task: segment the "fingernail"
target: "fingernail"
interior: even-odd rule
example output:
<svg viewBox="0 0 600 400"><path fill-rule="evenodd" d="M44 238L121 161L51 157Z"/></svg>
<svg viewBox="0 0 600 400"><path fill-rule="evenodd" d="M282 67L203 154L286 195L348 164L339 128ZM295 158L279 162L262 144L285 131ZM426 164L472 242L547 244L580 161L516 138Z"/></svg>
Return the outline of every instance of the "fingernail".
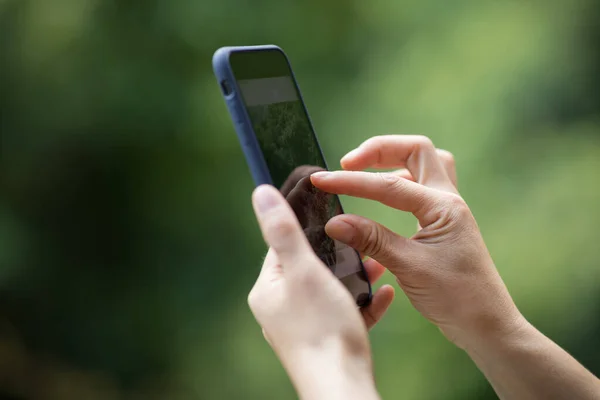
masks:
<svg viewBox="0 0 600 400"><path fill-rule="evenodd" d="M322 171L318 172L311 174L311 179L313 179L313 178L321 180L326 178L329 176L331 176L331 172L327 171Z"/></svg>
<svg viewBox="0 0 600 400"><path fill-rule="evenodd" d="M257 188L254 193L254 201L258 211L263 213L271 209L278 204L279 199L278 199L276 190L268 185L262 185Z"/></svg>
<svg viewBox="0 0 600 400"><path fill-rule="evenodd" d="M355 230L354 226L345 221L341 219L331 219L326 225L326 233L332 238L340 241L346 244L350 244L353 239Z"/></svg>

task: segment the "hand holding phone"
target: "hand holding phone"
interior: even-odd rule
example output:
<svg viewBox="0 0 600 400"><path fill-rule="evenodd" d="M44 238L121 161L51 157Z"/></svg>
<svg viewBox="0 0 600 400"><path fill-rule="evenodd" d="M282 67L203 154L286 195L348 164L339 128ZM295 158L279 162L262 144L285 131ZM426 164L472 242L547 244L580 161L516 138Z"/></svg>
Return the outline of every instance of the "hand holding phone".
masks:
<svg viewBox="0 0 600 400"><path fill-rule="evenodd" d="M263 185L255 190L253 197L255 212L265 240L270 247L259 277L248 298L250 307L271 345L285 367L301 398L346 398L377 399L372 376L370 347L366 327L372 327L386 310L393 299L394 289L387 284L377 292L370 306L357 310L352 297L344 287L325 267L312 250L291 208L282 195L269 185ZM380 264L369 264L371 280L376 280L385 270Z"/></svg>
<svg viewBox="0 0 600 400"><path fill-rule="evenodd" d="M291 205L313 250L319 258L346 286L359 306L367 306L371 300L371 287L358 253L347 245L328 236L323 228L331 218L343 212L338 196L326 193L314 187L310 180L310 174L328 169L286 54L277 46L254 46L250 47L231 47L219 49L213 57L213 67L234 123L236 130L256 184L270 184L279 189Z"/></svg>

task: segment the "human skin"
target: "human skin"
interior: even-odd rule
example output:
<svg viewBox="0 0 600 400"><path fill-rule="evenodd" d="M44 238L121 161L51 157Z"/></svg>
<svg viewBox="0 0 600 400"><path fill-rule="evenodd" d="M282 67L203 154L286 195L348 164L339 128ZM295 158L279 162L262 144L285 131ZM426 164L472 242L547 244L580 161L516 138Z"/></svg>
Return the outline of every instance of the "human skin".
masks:
<svg viewBox="0 0 600 400"><path fill-rule="evenodd" d="M278 356L296 388L301 399L347 399L355 397L367 400L379 399L373 381L367 329L370 319L377 320L390 304L393 297L393 289L385 285L375 297L368 311L362 315L356 307L353 298L343 285L317 257L311 247L289 204L275 188L264 184L256 189L253 196L253 204L264 238L270 248L257 281L249 295L248 302L268 341ZM369 268L373 279L382 274L382 269Z"/></svg>
<svg viewBox="0 0 600 400"><path fill-rule="evenodd" d="M419 312L436 325L451 342L465 350L485 375L501 399L599 399L600 381L567 353L531 325L518 310L495 267L472 214L457 190L454 163L451 153L435 148L429 139L421 136L385 136L370 139L341 160L346 171L314 173L311 182L323 191L366 198L415 215L419 222L418 232L410 238L402 237L376 222L354 215L341 215L333 218L326 226L328 235L371 257L365 265L373 281L387 267L396 277L399 285ZM313 253L291 208L273 187L259 187L254 194L255 211L269 249L260 276L249 297L249 304L270 343L282 362L302 399L378 399L372 378L370 351L366 331L380 319L394 296L392 289L386 285L377 292L371 306L358 312L349 294ZM361 172L366 168L401 169L386 173Z"/></svg>
<svg viewBox="0 0 600 400"><path fill-rule="evenodd" d="M450 153L436 150L431 140L423 136L407 136L391 135L371 138L340 160L345 171L315 173L310 177L314 185L324 191L374 200L401 211L412 213L419 220L419 231L410 238L402 237L374 221L354 215L341 215L332 219L326 227L328 235L355 248L382 264L395 275L398 283L416 309L426 318L435 324L452 343L465 350L485 375L501 399L600 399L600 381L566 352L531 325L519 311L502 280L486 247L475 220L467 205L458 193L453 159ZM395 172L378 173L362 172L368 168L383 169L402 168Z"/></svg>

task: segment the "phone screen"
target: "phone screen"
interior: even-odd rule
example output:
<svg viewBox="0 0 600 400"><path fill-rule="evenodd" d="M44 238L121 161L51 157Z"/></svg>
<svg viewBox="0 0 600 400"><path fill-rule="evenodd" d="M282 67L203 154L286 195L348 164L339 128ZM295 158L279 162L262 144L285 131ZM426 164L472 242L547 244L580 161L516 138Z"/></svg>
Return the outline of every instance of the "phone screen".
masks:
<svg viewBox="0 0 600 400"><path fill-rule="evenodd" d="M329 238L323 229L330 218L343 212L338 196L323 192L315 188L310 181L310 174L327 169L326 164L285 55L277 50L238 53L231 56L231 63L248 115L274 184L286 198L294 211L315 253L346 286L355 297L358 304L368 302L370 290L359 255L355 250L338 241Z"/></svg>

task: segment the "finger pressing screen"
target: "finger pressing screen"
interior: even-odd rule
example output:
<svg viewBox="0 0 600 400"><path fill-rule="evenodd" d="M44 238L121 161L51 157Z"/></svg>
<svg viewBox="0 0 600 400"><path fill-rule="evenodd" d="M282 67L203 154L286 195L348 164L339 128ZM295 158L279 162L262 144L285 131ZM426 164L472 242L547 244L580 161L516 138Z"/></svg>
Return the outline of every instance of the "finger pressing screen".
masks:
<svg viewBox="0 0 600 400"><path fill-rule="evenodd" d="M393 173L375 173L356 171L336 171L332 172L319 172L311 175L311 180L314 186L326 192L337 194L347 195L374 200L397 209L413 213L424 227L435 220L435 213L428 212L437 206L437 200L436 191L420 184L404 179Z"/></svg>

